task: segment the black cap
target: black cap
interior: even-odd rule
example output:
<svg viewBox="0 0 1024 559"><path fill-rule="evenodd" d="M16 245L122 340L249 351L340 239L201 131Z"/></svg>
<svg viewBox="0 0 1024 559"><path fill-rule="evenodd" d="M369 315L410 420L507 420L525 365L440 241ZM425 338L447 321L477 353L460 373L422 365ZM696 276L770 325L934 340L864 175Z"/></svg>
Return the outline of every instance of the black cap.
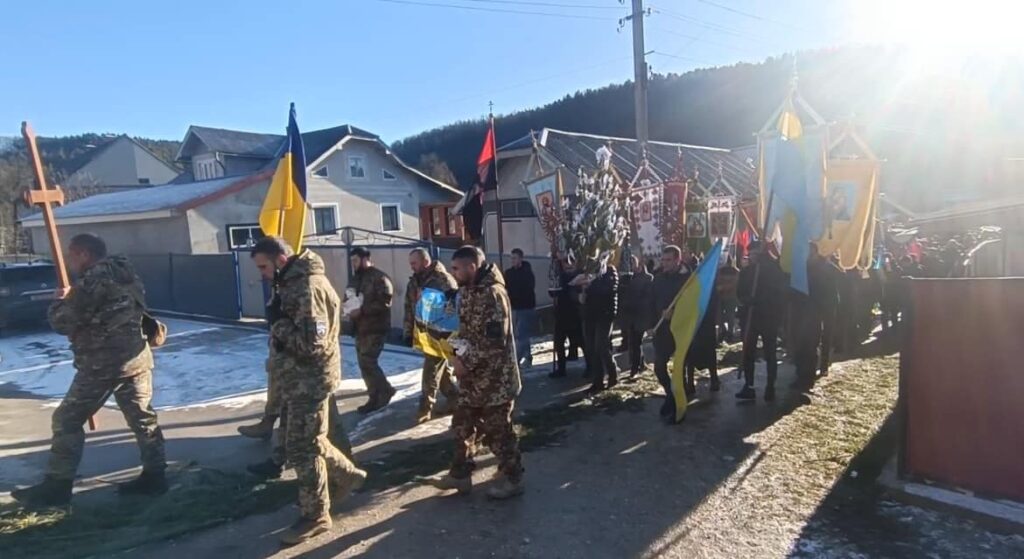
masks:
<svg viewBox="0 0 1024 559"><path fill-rule="evenodd" d="M369 250L363 247L357 247L352 249L350 253L352 256L365 257L370 257L371 254Z"/></svg>

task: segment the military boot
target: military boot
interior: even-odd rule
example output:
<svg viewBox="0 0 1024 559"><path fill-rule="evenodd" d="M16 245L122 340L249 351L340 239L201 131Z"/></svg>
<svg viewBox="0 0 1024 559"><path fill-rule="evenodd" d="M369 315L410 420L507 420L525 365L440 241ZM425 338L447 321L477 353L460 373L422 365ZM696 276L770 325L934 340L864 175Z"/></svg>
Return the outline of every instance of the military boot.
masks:
<svg viewBox="0 0 1024 559"><path fill-rule="evenodd" d="M274 425L277 419L277 416L266 416L256 424L239 426L237 430L241 435L250 438L268 440L272 437Z"/></svg>
<svg viewBox="0 0 1024 559"><path fill-rule="evenodd" d="M332 503L340 503L346 499L350 494L361 489L365 483L368 475L366 471L354 467L351 471L347 472L339 479L329 478L330 486L330 495Z"/></svg>
<svg viewBox="0 0 1024 559"><path fill-rule="evenodd" d="M416 417L416 423L417 425L425 423L431 420L431 413L429 409L418 409Z"/></svg>
<svg viewBox="0 0 1024 559"><path fill-rule="evenodd" d="M439 478L430 478L426 480L428 484L436 488L444 490L455 490L461 495L465 495L471 492L473 484L471 477L461 478L454 478L450 474L446 474Z"/></svg>
<svg viewBox="0 0 1024 559"><path fill-rule="evenodd" d="M66 506L71 503L73 480L60 479L47 476L41 483L27 488L13 490L11 494L12 498L26 506L37 507L51 507Z"/></svg>
<svg viewBox="0 0 1024 559"><path fill-rule="evenodd" d="M119 494L128 496L141 495L151 496L160 495L166 493L168 488L164 471L151 471L143 470L141 474L135 479L125 483L119 484L117 489Z"/></svg>
<svg viewBox="0 0 1024 559"><path fill-rule="evenodd" d="M525 490L524 482L521 479L515 482L513 482L506 477L503 477L492 487L487 492L487 496L492 499L498 500L502 500L523 494Z"/></svg>
<svg viewBox="0 0 1024 559"><path fill-rule="evenodd" d="M318 519L308 519L304 517L300 517L293 525L283 532L280 538L282 543L289 546L297 545L329 531L333 524L332 520L329 515Z"/></svg>
<svg viewBox="0 0 1024 559"><path fill-rule="evenodd" d="M262 479L277 479L281 477L283 471L283 467L272 459L268 459L262 462L247 465L246 468L250 473Z"/></svg>

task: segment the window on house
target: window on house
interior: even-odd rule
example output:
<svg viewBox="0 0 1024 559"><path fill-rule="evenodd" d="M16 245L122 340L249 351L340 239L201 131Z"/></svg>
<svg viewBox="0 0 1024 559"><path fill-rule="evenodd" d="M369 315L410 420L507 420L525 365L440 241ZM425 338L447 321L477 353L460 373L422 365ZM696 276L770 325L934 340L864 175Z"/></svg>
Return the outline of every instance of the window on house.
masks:
<svg viewBox="0 0 1024 559"><path fill-rule="evenodd" d="M388 232L393 231L401 231L402 229L401 223L400 204L380 204L381 211L382 231Z"/></svg>
<svg viewBox="0 0 1024 559"><path fill-rule="evenodd" d="M445 208L445 213L447 217L448 225L448 235L453 236L459 235L458 234L459 229L458 224L458 216L453 213L452 208Z"/></svg>
<svg viewBox="0 0 1024 559"><path fill-rule="evenodd" d="M139 178L138 180L139 184L146 185L147 185L151 184L151 180L148 178Z"/></svg>
<svg viewBox="0 0 1024 559"><path fill-rule="evenodd" d="M512 200L505 200L501 201L502 218L527 217L532 217L536 215L535 211L531 202L527 199L516 199Z"/></svg>
<svg viewBox="0 0 1024 559"><path fill-rule="evenodd" d="M329 177L329 172L328 167L329 166L325 165L321 167L313 172L313 175L318 177L327 178Z"/></svg>
<svg viewBox="0 0 1024 559"><path fill-rule="evenodd" d="M438 207L431 208L431 214L432 230L433 236L438 237L444 235L444 208Z"/></svg>
<svg viewBox="0 0 1024 559"><path fill-rule="evenodd" d="M397 176L396 176L387 170L386 169L382 169L382 179L385 181L395 181L397 180Z"/></svg>
<svg viewBox="0 0 1024 559"><path fill-rule="evenodd" d="M366 177L363 157L359 156L349 156L348 161L350 178L358 179L362 179Z"/></svg>
<svg viewBox="0 0 1024 559"><path fill-rule="evenodd" d="M338 220L337 218L338 208L334 205L313 207L314 228L314 232L319 235L324 234L333 234L338 228L337 224Z"/></svg>
<svg viewBox="0 0 1024 559"><path fill-rule="evenodd" d="M264 236L258 224L245 224L241 225L231 225L227 226L230 249L241 249L250 248L256 244L254 243Z"/></svg>

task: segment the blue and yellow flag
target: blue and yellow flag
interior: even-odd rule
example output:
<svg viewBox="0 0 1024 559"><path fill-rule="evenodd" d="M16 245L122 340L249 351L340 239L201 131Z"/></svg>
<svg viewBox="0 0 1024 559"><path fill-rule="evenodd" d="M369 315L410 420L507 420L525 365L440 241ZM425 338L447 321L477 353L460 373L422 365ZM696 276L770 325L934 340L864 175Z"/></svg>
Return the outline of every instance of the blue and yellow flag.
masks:
<svg viewBox="0 0 1024 559"><path fill-rule="evenodd" d="M259 216L259 224L264 234L282 237L297 252L301 249L307 212L306 195L307 191L306 164L302 139L297 125L295 107L293 102L290 109L287 137L284 152L281 156Z"/></svg>
<svg viewBox="0 0 1024 559"><path fill-rule="evenodd" d="M687 401L684 386L684 368L686 356L697 330L707 311L715 282L722 250L722 241L719 239L695 272L689 277L676 298L670 324L670 328L675 344L671 381L672 395L675 404L676 422L680 421L686 413Z"/></svg>
<svg viewBox="0 0 1024 559"><path fill-rule="evenodd" d="M448 359L454 354L447 339L459 328L457 300L449 299L442 291L432 288L424 288L415 308L414 347L419 348L426 355Z"/></svg>

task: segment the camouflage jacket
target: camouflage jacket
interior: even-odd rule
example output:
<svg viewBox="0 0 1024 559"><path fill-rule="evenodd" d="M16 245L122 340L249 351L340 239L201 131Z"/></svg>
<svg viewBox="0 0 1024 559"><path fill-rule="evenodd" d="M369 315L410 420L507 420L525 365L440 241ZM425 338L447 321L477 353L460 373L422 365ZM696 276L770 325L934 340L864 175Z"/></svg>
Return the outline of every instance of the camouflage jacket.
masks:
<svg viewBox="0 0 1024 559"><path fill-rule="evenodd" d="M327 278L323 261L319 256L307 249L294 256L279 272L277 294L280 304L280 314L270 327L273 349L271 353L272 367L280 376L283 393L288 397L324 398L339 387L341 356L339 341L341 321L341 305L339 297Z"/></svg>
<svg viewBox="0 0 1024 559"><path fill-rule="evenodd" d="M363 300L358 317L354 322L357 335L364 334L386 334L390 328L390 312L394 291L392 281L386 274L375 267L370 267L355 273L349 287L354 288L357 294L363 296Z"/></svg>
<svg viewBox="0 0 1024 559"><path fill-rule="evenodd" d="M153 357L141 328L145 297L144 288L127 258L122 256L111 256L96 263L85 271L74 283L67 297L51 304L48 314L49 322L55 331L68 337L73 351L75 368L81 373L109 378L130 377L153 369Z"/></svg>
<svg viewBox="0 0 1024 559"><path fill-rule="evenodd" d="M410 277L406 290L403 332L404 337L408 338L413 335L415 320L415 310L423 289L432 288L447 293L457 289L457 285L454 279L448 272L443 264L435 260L427 269Z"/></svg>
<svg viewBox="0 0 1024 559"><path fill-rule="evenodd" d="M479 271L473 285L461 287L458 293L460 326L458 337L468 342L468 349L461 359L466 371L465 376L459 378L459 404L475 407L493 406L507 403L514 400L521 391L521 378L515 356L511 330L511 307L501 272L495 265L487 263Z"/></svg>

